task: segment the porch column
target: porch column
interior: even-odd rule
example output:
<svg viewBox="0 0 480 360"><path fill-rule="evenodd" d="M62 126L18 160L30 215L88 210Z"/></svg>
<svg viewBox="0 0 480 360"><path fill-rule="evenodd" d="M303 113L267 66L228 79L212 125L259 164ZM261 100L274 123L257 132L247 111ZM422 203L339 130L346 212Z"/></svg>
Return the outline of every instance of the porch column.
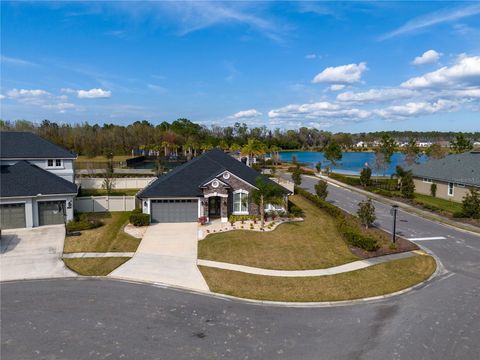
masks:
<svg viewBox="0 0 480 360"><path fill-rule="evenodd" d="M220 205L221 213L221 222L224 223L228 222L228 198L226 197L221 197L221 207Z"/></svg>

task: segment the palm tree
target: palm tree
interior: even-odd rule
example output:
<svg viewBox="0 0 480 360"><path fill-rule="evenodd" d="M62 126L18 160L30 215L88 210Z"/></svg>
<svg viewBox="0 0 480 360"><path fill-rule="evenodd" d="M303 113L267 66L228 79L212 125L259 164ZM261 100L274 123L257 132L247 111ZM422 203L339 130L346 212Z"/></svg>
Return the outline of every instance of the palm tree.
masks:
<svg viewBox="0 0 480 360"><path fill-rule="evenodd" d="M279 152L281 149L281 148L275 145L272 145L269 150L269 151L272 155L272 159L273 165L277 165L277 163L279 159Z"/></svg>
<svg viewBox="0 0 480 360"><path fill-rule="evenodd" d="M213 148L212 144L208 142L204 143L203 142L200 146L200 147L203 153L204 152L205 152Z"/></svg>
<svg viewBox="0 0 480 360"><path fill-rule="evenodd" d="M256 139L249 139L247 143L248 144L245 144L241 150L241 155L246 155L248 158L248 165L250 166L252 162L253 157L257 156L261 156L266 153L266 148L264 144L260 141Z"/></svg>
<svg viewBox="0 0 480 360"><path fill-rule="evenodd" d="M170 143L166 141L162 141L161 146L162 146L164 150L164 154L165 158L167 158L169 150Z"/></svg>
<svg viewBox="0 0 480 360"><path fill-rule="evenodd" d="M251 202L255 203L259 206L261 225L261 229L265 228L264 227L265 217L265 204L284 204L284 199L283 192L281 188L275 184L270 182L264 182L266 181L259 176L256 180L256 188L251 191L249 197Z"/></svg>

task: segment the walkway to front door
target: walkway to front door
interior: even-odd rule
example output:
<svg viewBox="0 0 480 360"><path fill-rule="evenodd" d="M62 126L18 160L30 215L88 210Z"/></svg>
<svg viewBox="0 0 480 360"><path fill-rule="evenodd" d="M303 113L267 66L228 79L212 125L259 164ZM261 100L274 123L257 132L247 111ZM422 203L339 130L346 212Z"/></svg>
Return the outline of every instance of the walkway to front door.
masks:
<svg viewBox="0 0 480 360"><path fill-rule="evenodd" d="M197 267L197 250L198 236L197 232L198 228L197 223L157 223L148 227L135 255L128 261L112 272L109 276L118 278L134 280L155 282L202 291L210 291L202 275Z"/></svg>

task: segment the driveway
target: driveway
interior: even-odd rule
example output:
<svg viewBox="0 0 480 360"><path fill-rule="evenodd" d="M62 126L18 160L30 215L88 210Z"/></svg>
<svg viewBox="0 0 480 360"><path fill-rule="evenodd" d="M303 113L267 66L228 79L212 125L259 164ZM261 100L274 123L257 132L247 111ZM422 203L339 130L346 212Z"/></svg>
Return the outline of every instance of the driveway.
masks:
<svg viewBox="0 0 480 360"><path fill-rule="evenodd" d="M0 244L0 281L12 280L33 279L61 277L71 277L77 275L67 268L62 260L64 241L65 229L63 225L54 225L52 226L46 226L29 229L20 229L2 230L2 234Z"/></svg>
<svg viewBox="0 0 480 360"><path fill-rule="evenodd" d="M198 240L197 227L197 223L158 223L148 227L142 240L133 258L112 272L109 276L118 278L141 281L148 281L203 291L208 291L209 289L202 275L197 267L197 246Z"/></svg>

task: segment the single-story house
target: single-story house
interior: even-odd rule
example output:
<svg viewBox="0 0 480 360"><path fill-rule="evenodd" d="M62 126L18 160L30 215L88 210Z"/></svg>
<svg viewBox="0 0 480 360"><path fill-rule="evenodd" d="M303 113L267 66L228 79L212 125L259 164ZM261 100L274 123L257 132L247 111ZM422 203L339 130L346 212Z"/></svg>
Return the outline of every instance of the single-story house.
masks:
<svg viewBox="0 0 480 360"><path fill-rule="evenodd" d="M255 186L258 177L279 187L284 191L285 201L291 192L219 149L213 149L176 168L169 173L159 178L139 193L137 197L141 199L143 213L150 214L152 222L196 222L201 217L206 217L209 221L217 219L227 223L229 215L259 215L259 210L257 205L249 201L249 194ZM266 209L272 209L272 205L267 204ZM284 209L286 207L278 207L277 210Z"/></svg>
<svg viewBox="0 0 480 360"><path fill-rule="evenodd" d="M1 229L16 228L24 228L55 224L62 224L66 221L73 219L73 200L77 193L77 187L74 183L74 169L73 162L77 155L30 132L1 132L0 134L0 225Z"/></svg>
<svg viewBox="0 0 480 360"><path fill-rule="evenodd" d="M480 190L480 151L472 151L460 154L449 155L441 159L431 159L425 163L412 165L409 169L412 170L416 192L422 194L431 195L431 185L435 183L437 186L436 196L440 198L461 202L464 196L468 193L470 188L475 188Z"/></svg>

